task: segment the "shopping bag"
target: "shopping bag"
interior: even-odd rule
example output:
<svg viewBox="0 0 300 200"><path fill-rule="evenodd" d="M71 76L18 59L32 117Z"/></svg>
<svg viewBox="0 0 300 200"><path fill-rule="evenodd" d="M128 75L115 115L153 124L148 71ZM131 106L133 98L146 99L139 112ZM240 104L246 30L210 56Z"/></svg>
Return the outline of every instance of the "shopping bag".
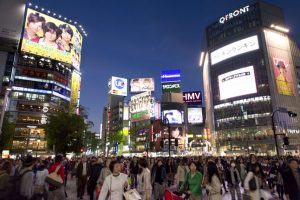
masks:
<svg viewBox="0 0 300 200"><path fill-rule="evenodd" d="M51 173L46 177L45 182L46 182L57 187L59 187L63 186L63 180L59 174L57 173L61 166L62 165L60 165L56 167L55 171Z"/></svg>
<svg viewBox="0 0 300 200"><path fill-rule="evenodd" d="M140 200L142 199L140 195L137 191L136 189L132 189L124 193L125 200Z"/></svg>

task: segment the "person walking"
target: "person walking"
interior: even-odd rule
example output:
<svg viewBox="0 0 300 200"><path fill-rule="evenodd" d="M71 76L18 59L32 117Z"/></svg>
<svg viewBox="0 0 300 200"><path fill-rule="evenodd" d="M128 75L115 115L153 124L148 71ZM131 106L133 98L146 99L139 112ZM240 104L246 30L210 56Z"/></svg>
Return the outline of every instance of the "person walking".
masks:
<svg viewBox="0 0 300 200"><path fill-rule="evenodd" d="M190 170L187 174L184 182L180 189L180 192L186 192L189 196L190 194L189 199L192 200L201 200L202 196L202 187L201 187L203 176L201 173L202 172L197 171L197 166L195 162L193 161L191 161L189 165Z"/></svg>
<svg viewBox="0 0 300 200"><path fill-rule="evenodd" d="M33 168L36 163L36 159L35 159L30 155L28 155L24 161L21 169L19 173L21 177L20 194L24 200L28 200L32 199L34 193L34 189L33 185L34 181L34 175Z"/></svg>
<svg viewBox="0 0 300 200"><path fill-rule="evenodd" d="M9 199L9 184L10 174L12 170L12 163L8 160L4 162L0 170L0 200L4 200Z"/></svg>
<svg viewBox="0 0 300 200"><path fill-rule="evenodd" d="M35 195L36 199L43 199L41 198L47 199L48 194L48 190L47 186L48 186L45 181L45 180L49 173L48 172L47 168L48 162L46 161L41 161L41 162L37 170L36 175L34 190Z"/></svg>
<svg viewBox="0 0 300 200"><path fill-rule="evenodd" d="M102 166L103 161L100 157L95 164L94 164L91 176L89 177L88 184L88 193L90 197L90 200L94 200L94 193L97 183L98 178L100 175L103 165Z"/></svg>
<svg viewBox="0 0 300 200"><path fill-rule="evenodd" d="M216 164L214 162L210 161L209 160L207 167L207 173L205 177L204 184L205 188L209 191L208 196L208 200L220 200L222 199L221 190L222 189L221 184L221 180L220 176L219 171Z"/></svg>
<svg viewBox="0 0 300 200"><path fill-rule="evenodd" d="M133 159L131 163L130 164L130 168L129 166L131 180L132 184L131 182L132 185L131 186L132 188L136 188L137 184L137 176L139 168L138 163L138 161L136 157L133 157Z"/></svg>
<svg viewBox="0 0 300 200"><path fill-rule="evenodd" d="M300 172L298 160L294 158L292 158L288 160L288 168L284 171L283 176L284 185L286 198L288 200L299 200L300 198Z"/></svg>
<svg viewBox="0 0 300 200"><path fill-rule="evenodd" d="M84 155L81 159L81 160L78 165L76 174L77 182L77 197L81 199L83 199L84 194L85 192L87 180L88 172L88 168L87 159Z"/></svg>
<svg viewBox="0 0 300 200"><path fill-rule="evenodd" d="M48 169L49 174L54 173L56 170L57 172L63 181L64 182L65 175L64 174L64 168L61 163L63 161L63 157L61 154L57 154L59 155L56 155L54 164L51 165ZM64 200L66 198L65 195L64 186L62 186L58 187L53 185L49 183L49 191L48 200L55 200L56 198L60 200Z"/></svg>
<svg viewBox="0 0 300 200"><path fill-rule="evenodd" d="M238 200L242 200L242 197L239 184L240 184L241 180L239 172L236 167L235 161L233 160L231 160L230 164L230 168L226 170L226 178L229 188L231 194L232 200L235 200L236 198L236 194Z"/></svg>
<svg viewBox="0 0 300 200"><path fill-rule="evenodd" d="M153 168L152 179L152 183L154 186L154 199L157 200L161 200L163 199L164 189L165 180L167 175L166 176L166 171L165 167L164 167L161 159L158 159L157 163Z"/></svg>
<svg viewBox="0 0 300 200"><path fill-rule="evenodd" d="M128 186L128 179L127 181L128 176L125 174L121 173L121 164L117 161L112 161L109 167L112 173L112 174L106 177L101 190L98 200L105 200L109 199L114 200L119 200L123 199L124 189L126 189Z"/></svg>
<svg viewBox="0 0 300 200"><path fill-rule="evenodd" d="M185 179L185 177L189 170L188 170L185 162L183 161L185 160L180 160L179 164L177 168L177 174L176 172L177 182L178 187L179 189L182 185Z"/></svg>
<svg viewBox="0 0 300 200"><path fill-rule="evenodd" d="M259 177L260 171L259 165L255 164L251 164L249 167L249 171L250 170L247 175L244 182L244 188L249 195L250 195L251 199L256 200L260 200L261 196L260 191Z"/></svg>
<svg viewBox="0 0 300 200"><path fill-rule="evenodd" d="M138 163L140 168L139 173L137 176L137 190L141 196L141 200L151 200L152 190L151 179L151 175L150 171L147 167L147 161L145 158L141 158Z"/></svg>

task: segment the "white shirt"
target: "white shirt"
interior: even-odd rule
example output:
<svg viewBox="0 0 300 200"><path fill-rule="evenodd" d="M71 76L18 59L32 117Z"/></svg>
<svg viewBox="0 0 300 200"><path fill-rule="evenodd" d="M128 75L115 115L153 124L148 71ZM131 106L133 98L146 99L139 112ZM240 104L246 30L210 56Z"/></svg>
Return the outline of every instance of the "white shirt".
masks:
<svg viewBox="0 0 300 200"><path fill-rule="evenodd" d="M128 177L126 174L120 173L120 175L116 177L112 175L112 174L106 177L101 190L98 200L106 200L106 199L108 192L109 192L111 196L107 199L112 200L121 200L123 199L124 187L125 183L127 183L127 179Z"/></svg>
<svg viewBox="0 0 300 200"><path fill-rule="evenodd" d="M49 170L45 169L41 171L37 171L36 174L36 180L35 184L39 186L44 186L45 184L45 180L48 175L48 171Z"/></svg>

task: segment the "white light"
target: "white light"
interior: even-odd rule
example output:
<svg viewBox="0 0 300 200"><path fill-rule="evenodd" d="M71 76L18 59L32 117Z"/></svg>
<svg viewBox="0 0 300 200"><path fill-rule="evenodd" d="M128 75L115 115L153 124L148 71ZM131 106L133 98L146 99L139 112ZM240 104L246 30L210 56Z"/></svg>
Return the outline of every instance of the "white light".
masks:
<svg viewBox="0 0 300 200"><path fill-rule="evenodd" d="M32 3L29 3L29 6L32 6Z"/></svg>
<svg viewBox="0 0 300 200"><path fill-rule="evenodd" d="M37 4L35 7L36 8L38 8Z"/></svg>
<svg viewBox="0 0 300 200"><path fill-rule="evenodd" d="M79 27L82 27L80 24Z"/></svg>
<svg viewBox="0 0 300 200"><path fill-rule="evenodd" d="M77 24L77 21L75 21L74 24Z"/></svg>
<svg viewBox="0 0 300 200"><path fill-rule="evenodd" d="M44 8L40 9L43 11L44 11Z"/></svg>
<svg viewBox="0 0 300 200"><path fill-rule="evenodd" d="M66 16L64 19L65 20L67 20Z"/></svg>
<svg viewBox="0 0 300 200"><path fill-rule="evenodd" d="M204 54L206 54L202 51L200 55L199 65L201 68L204 58Z"/></svg>
<svg viewBox="0 0 300 200"><path fill-rule="evenodd" d="M289 32L289 29L287 28L272 24L271 25L270 27L275 29L279 31L281 31L287 33Z"/></svg>
<svg viewBox="0 0 300 200"><path fill-rule="evenodd" d="M46 12L50 14L50 10L49 10Z"/></svg>
<svg viewBox="0 0 300 200"><path fill-rule="evenodd" d="M56 13L53 13L53 16L56 16Z"/></svg>
<svg viewBox="0 0 300 200"><path fill-rule="evenodd" d="M59 19L60 18L63 16L59 15Z"/></svg>
<svg viewBox="0 0 300 200"><path fill-rule="evenodd" d="M73 20L69 20L70 24L72 21Z"/></svg>

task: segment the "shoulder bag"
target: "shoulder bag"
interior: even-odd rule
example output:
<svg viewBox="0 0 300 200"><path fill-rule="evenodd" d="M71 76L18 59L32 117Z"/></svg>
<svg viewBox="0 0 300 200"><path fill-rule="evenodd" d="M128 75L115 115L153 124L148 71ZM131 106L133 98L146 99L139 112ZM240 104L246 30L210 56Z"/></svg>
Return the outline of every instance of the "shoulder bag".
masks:
<svg viewBox="0 0 300 200"><path fill-rule="evenodd" d="M45 182L46 182L56 187L60 187L63 186L63 180L60 175L59 173L58 175L58 170L60 169L61 165L58 165L55 170L55 171L51 173L46 177Z"/></svg>

